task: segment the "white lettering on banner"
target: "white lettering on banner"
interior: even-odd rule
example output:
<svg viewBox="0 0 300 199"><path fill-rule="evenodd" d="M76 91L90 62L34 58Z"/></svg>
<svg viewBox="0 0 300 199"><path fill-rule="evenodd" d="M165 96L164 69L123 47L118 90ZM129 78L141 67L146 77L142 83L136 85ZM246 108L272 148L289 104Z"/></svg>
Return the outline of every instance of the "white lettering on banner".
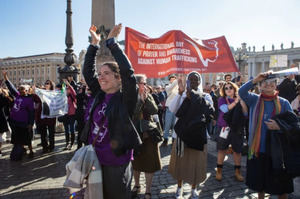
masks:
<svg viewBox="0 0 300 199"><path fill-rule="evenodd" d="M169 57L166 58L156 59L156 64L165 64L170 62L171 60L171 58Z"/></svg>
<svg viewBox="0 0 300 199"><path fill-rule="evenodd" d="M142 56L145 57L158 57L158 52L156 51L143 51Z"/></svg>
<svg viewBox="0 0 300 199"><path fill-rule="evenodd" d="M146 45L146 49L157 50L162 50L169 49L174 47L174 42L170 42L172 43L162 44L157 44L147 43Z"/></svg>
<svg viewBox="0 0 300 199"><path fill-rule="evenodd" d="M176 42L176 47L183 47L184 43L185 42Z"/></svg>
<svg viewBox="0 0 300 199"><path fill-rule="evenodd" d="M138 58L138 64L150 65L148 64L152 65L150 64L155 64L155 59L148 59Z"/></svg>
<svg viewBox="0 0 300 199"><path fill-rule="evenodd" d="M193 63L197 63L197 59L196 57L192 57L181 55L172 55L172 61L183 61Z"/></svg>
<svg viewBox="0 0 300 199"><path fill-rule="evenodd" d="M166 51L159 51L159 57L165 57L167 55Z"/></svg>
<svg viewBox="0 0 300 199"><path fill-rule="evenodd" d="M139 48L144 49L145 47L145 43L143 42L139 42Z"/></svg>
<svg viewBox="0 0 300 199"><path fill-rule="evenodd" d="M190 50L186 49L176 48L175 48L168 50L167 53L168 56L174 54L179 54L190 55Z"/></svg>

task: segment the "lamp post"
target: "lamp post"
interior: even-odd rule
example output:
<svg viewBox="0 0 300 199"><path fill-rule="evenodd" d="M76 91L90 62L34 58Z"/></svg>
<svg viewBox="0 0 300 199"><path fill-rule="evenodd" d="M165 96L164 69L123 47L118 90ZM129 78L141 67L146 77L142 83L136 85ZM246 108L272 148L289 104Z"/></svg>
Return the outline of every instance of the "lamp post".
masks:
<svg viewBox="0 0 300 199"><path fill-rule="evenodd" d="M76 83L77 79L77 74L79 73L78 69L74 66L72 65L75 63L76 59L75 55L72 48L73 44L72 25L72 12L71 8L72 0L67 0L67 8L66 13L67 17L66 34L65 43L67 47L65 51L66 51L65 58L64 56L64 61L66 65L62 68L60 67L58 68L59 78L60 82L62 82L62 79L67 79L67 77L72 76Z"/></svg>

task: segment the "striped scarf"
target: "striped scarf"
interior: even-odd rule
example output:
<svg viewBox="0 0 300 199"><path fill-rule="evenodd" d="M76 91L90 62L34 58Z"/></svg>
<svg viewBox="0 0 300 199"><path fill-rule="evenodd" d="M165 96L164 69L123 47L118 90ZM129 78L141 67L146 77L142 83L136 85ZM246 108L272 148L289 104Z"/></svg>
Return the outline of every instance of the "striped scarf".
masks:
<svg viewBox="0 0 300 199"><path fill-rule="evenodd" d="M251 135L249 138L249 144L248 159L252 159L254 156L258 157L258 154L260 150L261 132L262 125L263 121L264 109L264 102L267 101L273 101L275 106L273 110L272 115L273 116L280 113L281 111L281 106L280 101L278 96L278 92L275 93L275 94L271 96L263 94L261 94L253 111L251 131L253 132L249 135Z"/></svg>

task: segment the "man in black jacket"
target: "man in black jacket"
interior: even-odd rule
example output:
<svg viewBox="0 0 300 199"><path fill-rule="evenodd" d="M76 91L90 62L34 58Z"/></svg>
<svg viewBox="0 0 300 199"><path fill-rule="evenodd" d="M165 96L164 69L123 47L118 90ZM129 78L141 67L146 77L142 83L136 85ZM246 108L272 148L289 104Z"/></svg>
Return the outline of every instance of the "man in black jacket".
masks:
<svg viewBox="0 0 300 199"><path fill-rule="evenodd" d="M277 88L279 92L279 96L284 98L288 100L290 103L295 99L297 95L296 92L296 88L297 84L295 80L295 75L289 75L289 76L285 78L282 82Z"/></svg>

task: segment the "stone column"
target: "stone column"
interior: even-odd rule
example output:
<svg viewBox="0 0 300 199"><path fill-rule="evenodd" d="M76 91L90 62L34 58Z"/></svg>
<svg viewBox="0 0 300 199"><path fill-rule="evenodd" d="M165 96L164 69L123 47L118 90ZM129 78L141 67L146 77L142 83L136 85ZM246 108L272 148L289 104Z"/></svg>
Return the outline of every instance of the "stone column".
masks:
<svg viewBox="0 0 300 199"><path fill-rule="evenodd" d="M252 63L249 63L248 66L248 80L252 75Z"/></svg>
<svg viewBox="0 0 300 199"><path fill-rule="evenodd" d="M209 83L212 84L213 82L213 74L211 73L209 73Z"/></svg>
<svg viewBox="0 0 300 199"><path fill-rule="evenodd" d="M115 4L114 0L92 0L92 16L91 23L97 27L100 31L102 36L102 40L100 43L100 49L97 55L97 60L96 62L98 66L103 64L103 63L111 61L114 61L113 57L112 57L108 48L106 48L105 43L105 38L108 34L115 24Z"/></svg>
<svg viewBox="0 0 300 199"><path fill-rule="evenodd" d="M256 69L256 64L257 63L253 62L252 71L252 75L254 78L257 74L256 73L257 70Z"/></svg>
<svg viewBox="0 0 300 199"><path fill-rule="evenodd" d="M98 27L104 25L105 28L108 29L112 29L115 24L115 5L114 0L92 0L92 21L91 19L92 24L93 24Z"/></svg>
<svg viewBox="0 0 300 199"><path fill-rule="evenodd" d="M263 60L262 65L262 72L266 72L265 66L265 62Z"/></svg>

